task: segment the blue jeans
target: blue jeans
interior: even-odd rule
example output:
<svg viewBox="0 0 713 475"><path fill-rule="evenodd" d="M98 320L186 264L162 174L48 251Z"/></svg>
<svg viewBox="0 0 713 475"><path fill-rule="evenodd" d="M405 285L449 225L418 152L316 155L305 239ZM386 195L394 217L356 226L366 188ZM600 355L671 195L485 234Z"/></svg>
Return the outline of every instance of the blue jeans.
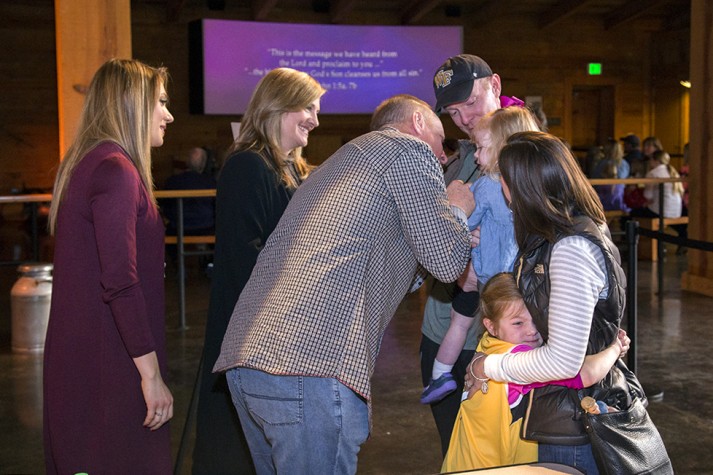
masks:
<svg viewBox="0 0 713 475"><path fill-rule="evenodd" d="M575 467L587 475L599 475L598 469L592 451L591 444L572 446L554 445L539 443L538 448L538 462L549 462L558 463Z"/></svg>
<svg viewBox="0 0 713 475"><path fill-rule="evenodd" d="M304 376L279 376L247 368L236 368L226 372L227 380L253 459L257 474L294 473L355 474L357 467L357 454L369 435L368 410L366 402L336 379Z"/></svg>

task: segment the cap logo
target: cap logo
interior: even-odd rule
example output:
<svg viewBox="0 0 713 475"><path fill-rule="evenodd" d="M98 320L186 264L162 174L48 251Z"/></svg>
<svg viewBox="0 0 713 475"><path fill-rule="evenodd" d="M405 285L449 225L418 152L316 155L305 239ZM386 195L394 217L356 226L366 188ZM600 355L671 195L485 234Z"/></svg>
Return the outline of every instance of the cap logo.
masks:
<svg viewBox="0 0 713 475"><path fill-rule="evenodd" d="M434 85L438 88L444 88L449 85L450 85L453 74L453 69L449 70L442 70L438 71L434 78Z"/></svg>

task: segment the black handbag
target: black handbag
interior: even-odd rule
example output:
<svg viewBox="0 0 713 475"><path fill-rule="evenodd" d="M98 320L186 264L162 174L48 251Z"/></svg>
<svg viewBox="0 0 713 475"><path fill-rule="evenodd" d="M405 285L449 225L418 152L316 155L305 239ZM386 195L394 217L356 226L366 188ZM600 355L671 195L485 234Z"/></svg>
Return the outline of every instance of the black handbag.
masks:
<svg viewBox="0 0 713 475"><path fill-rule="evenodd" d="M584 425L590 439L593 454L598 468L601 474L610 475L629 474L633 475L644 474L654 474L658 475L673 474L673 469L661 436L650 418L642 400L635 397L629 408L625 410L600 414L591 414L583 412Z"/></svg>
<svg viewBox="0 0 713 475"><path fill-rule="evenodd" d="M585 395L590 396L620 410L630 408L634 400L639 399L645 408L648 403L644 391L634 373L629 370L620 358L604 379L592 387L579 392L573 389L552 385L532 390L529 394L529 403L521 427L521 437L526 440L532 440L542 443L558 445L583 445L590 442L590 437L584 426L580 398Z"/></svg>
<svg viewBox="0 0 713 475"><path fill-rule="evenodd" d="M597 467L602 475L634 475L643 474L666 475L674 473L662 439L646 410L647 398L637 376L619 359L604 379L592 387L579 391L551 385L531 391L530 404L522 422L522 438L548 444L565 445L582 445L590 442ZM586 413L581 407L580 400L585 394L617 410L608 413L595 415Z"/></svg>

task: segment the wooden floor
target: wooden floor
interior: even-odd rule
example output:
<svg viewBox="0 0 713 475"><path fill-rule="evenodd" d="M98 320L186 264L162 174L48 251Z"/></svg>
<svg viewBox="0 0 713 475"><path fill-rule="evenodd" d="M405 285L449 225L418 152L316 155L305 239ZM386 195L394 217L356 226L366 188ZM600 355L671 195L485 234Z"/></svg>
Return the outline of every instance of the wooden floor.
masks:
<svg viewBox="0 0 713 475"><path fill-rule="evenodd" d="M709 349L713 336L713 299L681 291L679 283L680 273L685 267L687 256L678 256L670 249L664 262L666 279L664 293L656 296L656 264L640 262L638 278L638 372L641 380L651 389L663 389L663 401L650 404L649 410L665 441L678 475L713 473L713 361ZM363 446L359 461L359 474L436 474L440 467L439 443L429 409L419 404L420 384L418 351L424 293L418 292L407 297L399 309L385 336L374 379L373 433L371 439ZM0 473L43 473L41 398L41 355L13 354L10 348L9 292L16 275L13 268L0 267ZM174 454L178 451L200 355L210 281L195 264L188 271L187 302L188 330L178 331L176 279L170 267L167 279L167 320L171 386L176 402L176 415L172 423ZM177 473L190 474L191 441L189 437L186 455Z"/></svg>

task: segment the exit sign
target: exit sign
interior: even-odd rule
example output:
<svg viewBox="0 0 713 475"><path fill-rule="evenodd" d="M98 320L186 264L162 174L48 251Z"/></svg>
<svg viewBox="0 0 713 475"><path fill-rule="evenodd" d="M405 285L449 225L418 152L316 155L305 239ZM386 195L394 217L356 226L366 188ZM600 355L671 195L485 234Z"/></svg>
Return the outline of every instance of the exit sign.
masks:
<svg viewBox="0 0 713 475"><path fill-rule="evenodd" d="M588 74L591 75L601 75L602 71L602 67L601 63L589 63L588 66Z"/></svg>

